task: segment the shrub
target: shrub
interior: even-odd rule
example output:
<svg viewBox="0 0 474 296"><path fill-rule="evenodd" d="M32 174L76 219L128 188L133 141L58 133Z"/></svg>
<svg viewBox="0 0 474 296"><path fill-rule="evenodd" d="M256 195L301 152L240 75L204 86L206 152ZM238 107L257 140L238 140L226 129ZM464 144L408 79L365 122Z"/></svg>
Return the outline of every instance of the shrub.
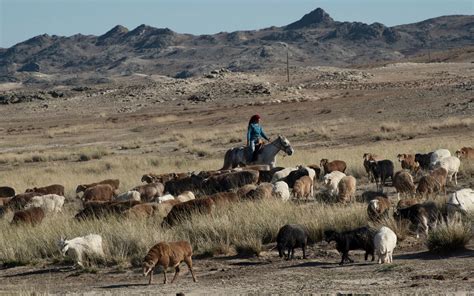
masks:
<svg viewBox="0 0 474 296"><path fill-rule="evenodd" d="M450 222L441 224L434 230L429 233L426 244L428 248L431 252L442 253L446 253L458 250L464 249L467 243L468 243L472 236L471 228L470 223L462 222L450 221Z"/></svg>

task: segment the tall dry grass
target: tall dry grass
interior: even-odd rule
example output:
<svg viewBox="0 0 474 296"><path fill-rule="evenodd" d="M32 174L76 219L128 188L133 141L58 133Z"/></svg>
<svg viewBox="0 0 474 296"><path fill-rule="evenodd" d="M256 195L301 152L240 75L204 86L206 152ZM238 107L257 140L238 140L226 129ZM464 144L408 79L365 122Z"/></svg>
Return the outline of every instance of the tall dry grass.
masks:
<svg viewBox="0 0 474 296"><path fill-rule="evenodd" d="M65 236L69 238L95 233L103 236L107 264L138 265L150 247L159 241L182 240L189 240L193 246L196 254L212 254L221 253L228 254L238 251L248 251L259 254L263 245L275 241L279 228L288 223L300 223L308 227L312 241L321 241L323 231L328 228L343 230L358 227L367 223L365 204L354 204L349 206L331 205L317 203L300 205L278 201L262 201L260 202L245 202L229 205L218 209L210 215L193 215L191 219L169 229L163 229L161 225L162 219L158 217L151 219L126 219L114 216L99 220L77 221L72 217L72 213L48 217L40 226L10 226L7 219L0 220L0 262L15 264L29 264L44 261L62 261L57 244L60 237Z"/></svg>

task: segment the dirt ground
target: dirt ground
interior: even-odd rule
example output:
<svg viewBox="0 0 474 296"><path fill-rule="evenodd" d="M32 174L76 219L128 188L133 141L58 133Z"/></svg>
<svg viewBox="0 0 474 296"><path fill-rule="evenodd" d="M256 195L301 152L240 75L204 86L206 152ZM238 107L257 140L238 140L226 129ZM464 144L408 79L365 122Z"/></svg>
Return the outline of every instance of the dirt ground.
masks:
<svg viewBox="0 0 474 296"><path fill-rule="evenodd" d="M13 154L69 151L89 146L105 148L113 151L105 160L123 155L136 156L179 157L197 160L221 160L226 148L244 143L242 139L233 140L225 133L242 138L250 114L262 113L267 134L286 134L296 150L312 151L377 143L399 146L401 150L409 150L413 139L427 139L441 148L455 141L463 146L474 146L473 118L474 112L474 63L451 63L415 64L407 63L367 69L308 68L292 69L292 83L285 83L284 69L279 73L225 73L215 79L199 78L188 80L177 80L161 77L114 78L115 84L92 87L84 92L70 92L63 98L0 106L0 157L8 153ZM199 282L193 283L186 267L182 266L182 274L177 283L162 285L162 274L155 275L154 284L149 286L138 268L102 267L84 272L57 265L12 267L0 270L0 294L14 292L68 294L174 294L180 292L188 294L299 293L439 293L462 294L474 292L474 241L470 242L467 250L446 257L429 254L423 244L410 236L396 248L393 264L380 265L364 261L362 252L353 252L356 263L342 267L338 265L340 258L332 245L319 243L309 249L309 259L281 260L271 244L256 258L231 257L197 258L193 261ZM34 162L16 162L7 160L0 163L0 179L9 179L19 168L36 169L46 164ZM39 92L19 85L6 85L0 91ZM193 140L180 146L175 133L197 135ZM65 158L50 161L47 165L53 167L61 162L75 167L78 161ZM472 175L463 175L462 186L472 186ZM206 151L205 156L196 156L192 149L196 145ZM139 141L138 148L124 150L122 146ZM16 184L33 185L29 179ZM59 84L58 91L67 89ZM78 179L75 184L87 181Z"/></svg>
<svg viewBox="0 0 474 296"><path fill-rule="evenodd" d="M68 266L19 267L2 270L0 274L2 281L0 293L17 291L56 294L73 293L89 295L102 294L124 295L139 294L168 294L185 293L186 295L207 294L306 293L354 293L358 294L373 293L391 294L412 293L455 294L460 295L474 292L474 245L469 245L467 250L454 253L447 257L429 254L420 243L410 237L396 247L393 264L379 264L364 260L362 251L351 251L355 263L338 266L340 258L332 245L321 242L309 248L308 259L302 259L302 254L300 249L295 252L296 259L288 261L279 258L277 252L271 249L273 245L267 246L268 250L261 253L259 257L246 258L234 256L192 260L198 281L194 283L186 266L182 264L180 277L175 283L163 285L163 274L158 270L152 285L148 285L148 278L144 278L139 268L123 270L115 268L101 268L91 273L75 270ZM173 272L168 270L168 282L172 279Z"/></svg>

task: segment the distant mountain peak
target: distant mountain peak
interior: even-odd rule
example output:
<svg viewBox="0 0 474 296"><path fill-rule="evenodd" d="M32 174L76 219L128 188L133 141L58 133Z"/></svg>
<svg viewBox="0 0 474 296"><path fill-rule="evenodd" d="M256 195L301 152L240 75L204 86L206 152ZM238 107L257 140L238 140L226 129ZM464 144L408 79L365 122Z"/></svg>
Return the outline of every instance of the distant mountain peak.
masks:
<svg viewBox="0 0 474 296"><path fill-rule="evenodd" d="M334 23L334 21L330 16L329 14L325 12L322 8L318 8L305 15L299 20L286 26L285 28L290 30L303 28L306 27L312 27L322 25L328 25Z"/></svg>

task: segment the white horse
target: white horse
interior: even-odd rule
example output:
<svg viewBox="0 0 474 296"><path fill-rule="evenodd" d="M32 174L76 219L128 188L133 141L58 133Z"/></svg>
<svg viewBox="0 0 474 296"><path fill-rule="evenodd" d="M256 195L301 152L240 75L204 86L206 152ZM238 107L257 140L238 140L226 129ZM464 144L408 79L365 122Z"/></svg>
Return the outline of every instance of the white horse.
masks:
<svg viewBox="0 0 474 296"><path fill-rule="evenodd" d="M226 170L241 166L261 164L266 165L270 165L270 168L274 168L276 165L276 156L279 151L284 151L288 155L292 155L294 151L289 141L284 137L279 135L276 139L269 143L265 145L259 153L256 161L250 162L246 156L250 154L249 147L243 147L245 146L230 148L226 153L224 159L224 164L222 170Z"/></svg>

